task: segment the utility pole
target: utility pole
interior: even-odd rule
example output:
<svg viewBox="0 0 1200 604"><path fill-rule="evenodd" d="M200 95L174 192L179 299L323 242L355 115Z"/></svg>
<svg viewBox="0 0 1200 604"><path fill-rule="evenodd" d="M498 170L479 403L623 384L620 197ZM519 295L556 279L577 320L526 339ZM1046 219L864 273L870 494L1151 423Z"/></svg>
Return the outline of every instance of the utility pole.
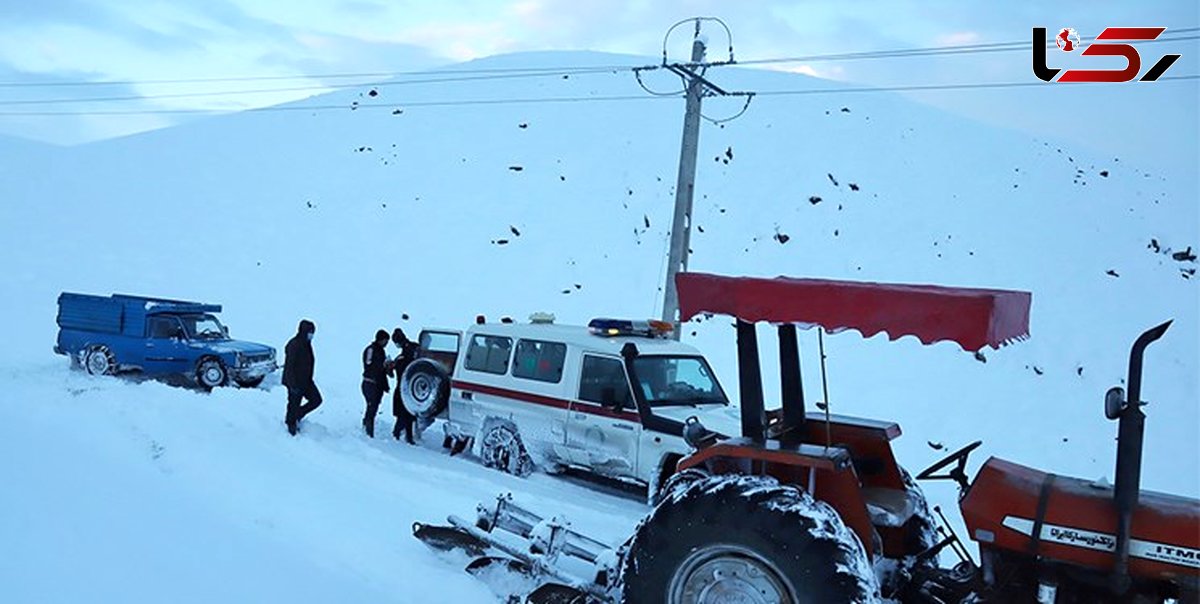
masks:
<svg viewBox="0 0 1200 604"><path fill-rule="evenodd" d="M673 70L687 79L686 108L683 130L667 271L666 277L662 320L674 325L673 336L678 341L681 335L678 296L675 279L678 272L686 272L689 252L691 220L693 202L702 96L706 89L707 82L689 69L677 67ZM691 59L691 65L703 64L705 55L705 42L700 36L700 20L696 20Z"/></svg>

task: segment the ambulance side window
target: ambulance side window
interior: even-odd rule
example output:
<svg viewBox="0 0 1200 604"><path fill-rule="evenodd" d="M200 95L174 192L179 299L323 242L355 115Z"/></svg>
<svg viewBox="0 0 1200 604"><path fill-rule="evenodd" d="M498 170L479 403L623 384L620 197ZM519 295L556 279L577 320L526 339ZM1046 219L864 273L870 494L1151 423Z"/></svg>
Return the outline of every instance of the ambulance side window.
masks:
<svg viewBox="0 0 1200 604"><path fill-rule="evenodd" d="M469 370L477 371L501 375L507 373L510 353L512 346L512 340L506 337L474 335L468 347L464 367Z"/></svg>
<svg viewBox="0 0 1200 604"><path fill-rule="evenodd" d="M627 409L632 408L630 386L621 360L589 355L584 355L582 365L579 392L579 400L610 406L620 404L620 408Z"/></svg>
<svg viewBox="0 0 1200 604"><path fill-rule="evenodd" d="M517 344L512 371L514 377L522 378L551 383L559 383L562 378L566 353L566 345L562 343L524 339L520 339Z"/></svg>

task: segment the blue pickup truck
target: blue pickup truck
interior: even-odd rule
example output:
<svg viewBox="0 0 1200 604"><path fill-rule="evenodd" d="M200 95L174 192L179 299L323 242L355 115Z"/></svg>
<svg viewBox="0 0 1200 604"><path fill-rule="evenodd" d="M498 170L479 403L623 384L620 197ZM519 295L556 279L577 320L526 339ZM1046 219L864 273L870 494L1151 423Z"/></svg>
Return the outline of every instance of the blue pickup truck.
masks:
<svg viewBox="0 0 1200 604"><path fill-rule="evenodd" d="M232 383L249 388L258 386L268 374L277 369L275 350L270 346L231 339L227 330L216 317L222 306L185 301L115 294L108 297L64 292L59 296L57 322L59 329L54 352L71 357L73 366L80 366L92 375L112 375L122 371L140 371L149 376L184 376L207 390Z"/></svg>

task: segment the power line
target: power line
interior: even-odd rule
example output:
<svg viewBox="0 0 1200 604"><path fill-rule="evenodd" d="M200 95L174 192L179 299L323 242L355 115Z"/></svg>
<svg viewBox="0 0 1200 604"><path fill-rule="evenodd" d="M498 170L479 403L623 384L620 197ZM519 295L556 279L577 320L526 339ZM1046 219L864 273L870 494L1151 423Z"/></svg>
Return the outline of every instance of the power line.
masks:
<svg viewBox="0 0 1200 604"><path fill-rule="evenodd" d="M574 70L563 70L527 73L516 73L389 81L361 84L339 84L315 86L266 88L225 91L207 91L203 92L113 96L107 97L80 97L45 99L0 100L0 105L70 104L77 103L135 101L222 96L292 92L322 92L370 86L375 88L419 84L430 84L487 80L513 79L575 75L585 75L615 72L609 68L582 68ZM622 68L626 71L632 68Z"/></svg>
<svg viewBox="0 0 1200 604"><path fill-rule="evenodd" d="M266 81L343 79L356 78L360 79L398 77L414 75L534 73L584 69L602 71L629 69L631 65L599 65L595 66L526 67L522 68L461 68L412 71L363 72L357 73L333 73L287 76L240 76L192 78L135 80L93 81L27 82L0 82L0 88L53 87L160 85Z"/></svg>
<svg viewBox="0 0 1200 604"><path fill-rule="evenodd" d="M1083 82L1059 85L1053 85L1040 81L1025 81L1023 82L964 83L955 84L903 85L828 89L790 90L774 91L759 91L754 94L769 96L800 95L812 95L842 93L884 92L935 91L969 90L974 89L994 89L1032 87L1041 87L1057 89L1065 89L1078 84L1095 84L1104 82ZM1161 77L1155 82L1172 81L1200 80L1200 74Z"/></svg>
<svg viewBox="0 0 1200 604"><path fill-rule="evenodd" d="M460 73L480 73L485 75L343 84L185 93L44 99L0 100L0 106L14 105L63 104L216 97L293 92L318 92L340 90L365 86L382 87L421 84L458 82L609 73L634 72L639 85L650 94L661 96L675 96L684 91L660 93L647 87L641 78L641 72L665 68L666 64L643 66L614 66L547 68L516 68L509 70L475 70ZM924 56L938 56L1021 50L1028 48L1028 42L1005 42L906 49L835 54L815 55L730 62L705 63L703 67L714 65L748 65L846 60L862 60ZM1199 40L1200 36L1181 36L1172 38L1159 38L1141 43ZM186 83L230 80L211 79L201 80L145 81L140 83ZM392 72L416 74L456 73L448 70L440 72ZM1200 31L1200 28L1180 28L1177 33ZM338 77L361 77L369 74L344 74ZM0 87L16 85L0 83ZM675 64L686 67L691 64Z"/></svg>
<svg viewBox="0 0 1200 604"><path fill-rule="evenodd" d="M1029 48L1030 41L1008 42L930 47L879 51L872 51L831 54L825 54L737 61L735 65L750 65L795 62L820 62L827 61L898 58L922 56L965 55L971 54L1025 50ZM1190 35L1191 36L1161 37L1154 40L1140 41L1136 44L1188 41L1200 39L1200 36ZM1200 28L1184 28L1176 31L1180 33L1200 31ZM1048 48L1056 45L1052 42L1048 42Z"/></svg>
<svg viewBox="0 0 1200 604"><path fill-rule="evenodd" d="M244 110L237 113L257 113L309 111L313 112L337 110L342 111L388 109L395 111L408 108L425 107L447 107L485 105L574 103L593 102L619 102L674 99L680 96L615 95L610 96L562 97L527 97L488 99L472 99L437 101L424 101L393 104L373 103L325 105L283 105ZM1037 87L1048 89L1064 90L1078 86L1094 85L1099 83L1051 84L1039 81L943 84L923 84L865 87L761 91L754 94L761 96L792 96L854 93L924 91L945 91ZM182 114L205 115L226 115L232 112L197 109L149 109L144 110L0 112L0 116L76 116ZM1200 74L1160 77L1156 82L1200 80Z"/></svg>
<svg viewBox="0 0 1200 604"><path fill-rule="evenodd" d="M276 112L348 110L369 109L384 109L399 110L416 107L444 107L482 105L595 102L631 101L674 97L649 97L642 95L625 96L553 97L537 97L494 99L469 99L445 101L423 101L392 104L372 103L325 105L281 105L241 110L233 112L202 109L170 109L77 111L0 112L0 116L21 116L120 115L190 114L205 115L226 115L232 113L257 113Z"/></svg>
<svg viewBox="0 0 1200 604"><path fill-rule="evenodd" d="M747 112L754 97L758 93L747 93L737 96L743 96L745 100L741 109L736 113L730 116L722 118L712 118L702 113L701 118L715 125L719 125L730 122L739 118Z"/></svg>
<svg viewBox="0 0 1200 604"><path fill-rule="evenodd" d="M34 88L163 85L301 80L359 79L438 75L539 73L584 70L600 72L630 70L641 66L621 65L578 66L503 68L453 68L424 70L345 73L331 73L285 76L240 76L162 79L97 81L21 82L0 82L0 88ZM710 65L746 65L808 61L826 61L905 57L909 56L969 54L1027 49L1030 41L1020 41L906 48L888 50L806 55L790 57L717 62ZM1140 44L1197 40L1200 36L1178 36L1185 33L1200 32L1200 27L1171 28L1156 40L1136 42ZM1054 46L1054 41L1047 41L1047 46ZM662 67L649 65L643 69Z"/></svg>
<svg viewBox="0 0 1200 604"><path fill-rule="evenodd" d="M637 82L641 88L651 95L658 96L681 96L686 90L686 85L682 88L680 90L668 92L657 91L650 88L643 82L641 74L647 69L634 69L633 71ZM657 65L654 69L658 69Z"/></svg>
<svg viewBox="0 0 1200 604"><path fill-rule="evenodd" d="M668 98L679 96L682 92L662 92L649 89L641 79L642 71L666 69L678 74L676 70L724 65L753 65L778 63L853 60L871 60L905 57L958 55L1028 49L1028 42L1000 42L802 56L734 61L731 48L730 60L700 64L674 63L657 65L638 66L620 65L548 67L494 68L429 70L422 72L389 72L342 74L325 74L318 76L281 76L128 81L127 84L172 84L226 82L273 81L300 78L359 78L375 76L450 74L451 76L365 83L263 88L236 90L97 97L3 100L0 106L119 102L305 92L321 92L368 86L379 87L541 77L633 72L639 85L650 94ZM839 89L843 91L869 91L947 90L973 86L1002 87L1001 83L984 84L891 86ZM225 113L206 109L77 112L91 115L157 113ZM1162 37L1142 43L1199 40L1197 35L1178 35L1200 31L1200 26L1170 30L1174 37ZM66 115L74 112L46 111L42 112L7 112L2 115ZM56 86L116 84L121 82L89 82L67 83L45 83ZM42 83L0 83L0 87L35 87ZM819 94L817 90L778 92L769 94ZM1014 86L1038 85L1030 83L1010 83Z"/></svg>

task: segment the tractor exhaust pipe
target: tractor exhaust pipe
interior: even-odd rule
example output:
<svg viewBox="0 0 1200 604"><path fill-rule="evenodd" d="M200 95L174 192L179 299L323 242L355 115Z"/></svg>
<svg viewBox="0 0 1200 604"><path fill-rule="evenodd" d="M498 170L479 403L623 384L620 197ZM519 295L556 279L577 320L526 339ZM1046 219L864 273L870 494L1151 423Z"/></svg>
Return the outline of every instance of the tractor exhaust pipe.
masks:
<svg viewBox="0 0 1200 604"><path fill-rule="evenodd" d="M1129 551L1132 517L1139 501L1145 415L1139 408L1145 404L1140 398L1144 351L1149 345L1163 336L1173 321L1168 321L1141 334L1131 348L1128 372L1128 398L1118 386L1110 389L1106 395L1105 406L1106 417L1119 421L1114 501L1118 516L1115 571L1111 588L1118 594L1126 593L1132 582L1128 571Z"/></svg>

